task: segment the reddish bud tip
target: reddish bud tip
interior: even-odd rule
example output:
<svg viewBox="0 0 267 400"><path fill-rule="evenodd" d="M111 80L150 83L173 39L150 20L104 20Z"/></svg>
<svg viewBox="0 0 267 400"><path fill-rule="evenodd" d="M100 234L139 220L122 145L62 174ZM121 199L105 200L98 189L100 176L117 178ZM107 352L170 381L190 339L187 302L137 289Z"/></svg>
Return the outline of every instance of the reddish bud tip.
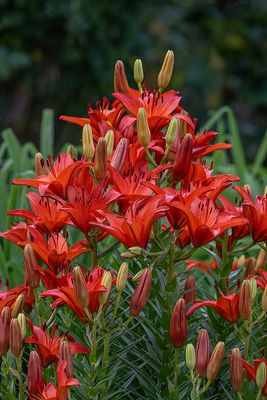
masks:
<svg viewBox="0 0 267 400"><path fill-rule="evenodd" d="M116 170L122 175L124 169L125 161L127 153L128 147L128 140L125 138L121 138L114 152L110 163L112 167Z"/></svg>
<svg viewBox="0 0 267 400"><path fill-rule="evenodd" d="M38 287L39 283L39 274L36 268L38 266L37 261L32 245L28 244L24 247L24 261L25 277L29 285L32 289Z"/></svg>
<svg viewBox="0 0 267 400"><path fill-rule="evenodd" d="M86 283L85 278L80 268L81 267L76 266L73 270L73 281L75 294L80 304L83 308L87 307L89 302L89 294Z"/></svg>
<svg viewBox="0 0 267 400"><path fill-rule="evenodd" d="M198 335L196 347L196 371L198 376L203 377L206 375L207 367L209 362L210 356L210 347L209 338L207 330L203 329L201 329Z"/></svg>
<svg viewBox="0 0 267 400"><path fill-rule="evenodd" d="M10 326L10 349L12 353L15 357L19 357L21 355L22 349L22 336L19 321L15 318L14 317L11 321Z"/></svg>
<svg viewBox="0 0 267 400"><path fill-rule="evenodd" d="M218 373L221 366L224 355L225 350L225 346L223 342L218 342L214 349L207 367L207 378L209 381L213 381L216 377Z"/></svg>
<svg viewBox="0 0 267 400"><path fill-rule="evenodd" d="M129 91L129 87L127 79L123 62L120 60L118 60L115 65L114 74L114 91L116 92L123 93L127 94Z"/></svg>
<svg viewBox="0 0 267 400"><path fill-rule="evenodd" d="M184 343L186 339L187 335L187 328L186 311L185 300L181 297L176 303L176 304L173 311L170 322L170 336L174 347L177 348L181 347Z"/></svg>
<svg viewBox="0 0 267 400"><path fill-rule="evenodd" d="M240 352L238 348L234 348L231 353L230 370L230 374L231 384L235 392L239 392L242 390L242 386L244 381L244 373L242 364L242 360Z"/></svg>
<svg viewBox="0 0 267 400"><path fill-rule="evenodd" d="M130 311L131 315L136 316L142 311L146 303L150 290L152 282L152 274L151 270L147 268L143 273L136 287L130 303Z"/></svg>
<svg viewBox="0 0 267 400"><path fill-rule="evenodd" d="M195 279L193 275L190 275L186 280L184 287L184 289L185 293L183 297L187 305L188 304L194 302L196 299L196 286Z"/></svg>
<svg viewBox="0 0 267 400"><path fill-rule="evenodd" d="M61 361L65 361L67 362L66 369L66 373L68 378L74 377L73 376L73 368L72 357L69 343L67 340L63 340L60 345L59 352L59 362Z"/></svg>
<svg viewBox="0 0 267 400"><path fill-rule="evenodd" d="M250 285L248 280L244 280L241 286L240 293L239 307L239 311L241 316L244 320L248 320L249 319L251 315L252 305L252 294Z"/></svg>
<svg viewBox="0 0 267 400"><path fill-rule="evenodd" d="M189 171L190 167L193 147L193 142L192 135L190 134L186 134L183 138L177 149L173 166L172 173L174 180L178 181L181 179L185 178Z"/></svg>
<svg viewBox="0 0 267 400"><path fill-rule="evenodd" d="M31 351L29 358L28 367L27 382L29 395L31 396L35 396L41 393L44 387L44 382L42 376L42 367L41 360L37 352L35 351Z"/></svg>

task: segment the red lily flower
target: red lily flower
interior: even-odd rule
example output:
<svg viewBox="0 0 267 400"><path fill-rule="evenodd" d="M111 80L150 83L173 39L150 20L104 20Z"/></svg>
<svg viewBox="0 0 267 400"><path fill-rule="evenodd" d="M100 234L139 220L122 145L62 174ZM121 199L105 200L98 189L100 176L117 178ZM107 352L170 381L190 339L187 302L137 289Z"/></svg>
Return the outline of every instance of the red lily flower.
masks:
<svg viewBox="0 0 267 400"><path fill-rule="evenodd" d="M87 315L83 308L80 304L75 294L75 291L73 287L73 283L69 281L69 286L45 291L45 292L40 296L44 298L50 296L54 297L55 299L51 306L52 309L67 304L82 322L87 323L88 320ZM99 305L98 298L99 293L107 291L106 289L102 284L102 277L105 270L99 267L94 267L92 271L89 274L86 280L86 285L88 290L89 296L89 302L88 307L91 313L95 313L98 309Z"/></svg>
<svg viewBox="0 0 267 400"><path fill-rule="evenodd" d="M87 234L92 228L94 224L92 223L103 219L101 212L106 209L109 203L113 201L118 197L118 193L107 192L109 193L104 193L105 185L104 181L95 187L92 181L85 186L70 186L68 190L68 204L67 202L60 208L69 215L73 225L82 232Z"/></svg>
<svg viewBox="0 0 267 400"><path fill-rule="evenodd" d="M254 364L253 366L249 364L249 363L242 359L242 363L243 367L246 369L248 376L248 380L253 379L256 383L256 377L257 369L260 363L264 362L267 368L267 361L263 359L259 358L254 360ZM265 384L262 390L262 395L265 396L267 395L267 379Z"/></svg>
<svg viewBox="0 0 267 400"><path fill-rule="evenodd" d="M75 386L79 386L80 384L78 380L73 378L68 378L66 373L67 361L60 361L56 370L58 383L58 387L51 383L45 386L41 394L38 394L36 397L29 400L68 400L68 391L70 387Z"/></svg>
<svg viewBox="0 0 267 400"><path fill-rule="evenodd" d="M127 126L131 125L135 122L139 108L145 108L148 120L149 127L151 131L159 130L165 127L173 116L184 120L188 123L193 123L186 114L179 113L172 115L174 111L179 110L178 107L181 97L178 93L173 90L167 91L162 94L156 91L150 90L144 90L141 94L140 91L132 91L128 94L122 93L113 93L113 96L121 102L127 110L133 117L129 115L123 117L122 121Z"/></svg>
<svg viewBox="0 0 267 400"><path fill-rule="evenodd" d="M51 336L40 328L33 325L31 321L27 317L27 321L32 333L32 337L27 337L24 342L28 343L35 344L44 368L53 363L58 362L59 358L59 351L61 340L65 337L64 335L56 336L56 332L57 328L55 327ZM91 351L86 347L80 344L76 343L74 339L69 335L67 336L69 343L71 354L79 354L77 353L89 354Z"/></svg>
<svg viewBox="0 0 267 400"><path fill-rule="evenodd" d="M69 272L65 274L60 274L62 275L58 276L52 271L48 269L45 269L41 267L37 267L38 273L39 271L40 278L44 285L47 290L52 289L64 287L71 287L72 285L72 274Z"/></svg>
<svg viewBox="0 0 267 400"><path fill-rule="evenodd" d="M25 218L33 223L37 227L46 232L55 232L59 231L68 223L69 219L68 214L61 209L61 205L57 202L41 196L37 193L30 192L26 195L29 200L33 212L25 209L19 209L13 210L8 212L7 215L16 216L20 217Z"/></svg>
<svg viewBox="0 0 267 400"><path fill-rule="evenodd" d="M17 286L11 289L7 289L1 292L0 293L0 312L1 312L3 308L7 306L12 310L13 307L16 300L20 294L24 294L27 289L24 285L20 285L22 286Z"/></svg>
<svg viewBox="0 0 267 400"><path fill-rule="evenodd" d="M239 317L239 294L235 293L226 296L222 295L217 301L212 300L196 301L194 303L188 310L186 315L190 316L199 308L206 307L210 307L216 310L221 316L232 324L236 323Z"/></svg>
<svg viewBox="0 0 267 400"><path fill-rule="evenodd" d="M20 221L9 229L3 232L0 232L0 237L2 237L16 244L20 242L25 242L29 233L33 228L31 227L25 222ZM23 248L25 246L19 245Z"/></svg>
<svg viewBox="0 0 267 400"><path fill-rule="evenodd" d="M16 179L11 183L21 185L25 185L39 189L40 194L43 195L47 192L51 192L59 196L64 198L66 195L68 186L72 177L75 172L88 165L88 164L81 161L74 161L70 154L59 154L56 160L53 165L50 155L47 161L47 166L43 166L44 175L37 176L35 179Z"/></svg>
<svg viewBox="0 0 267 400"><path fill-rule="evenodd" d="M267 197L261 196L257 196L255 202L247 200L243 202L244 213L249 221L249 229L250 227L252 237L255 242L267 241Z"/></svg>
<svg viewBox="0 0 267 400"><path fill-rule="evenodd" d="M142 201L133 201L123 217L107 211L103 213L110 225L106 225L102 223L94 223L93 225L97 226L108 232L127 247L138 246L144 248L147 246L153 223L158 219L164 216L167 207L161 205L162 198L155 196L145 203Z"/></svg>
<svg viewBox="0 0 267 400"><path fill-rule="evenodd" d="M34 242L26 242L22 244L30 243L32 246L35 252L49 268L57 274L60 271L65 267L68 267L70 261L82 254L90 250L85 246L88 243L84 240L78 242L69 249L68 244L66 238L60 233L52 233L50 237L47 242L41 234L36 237Z"/></svg>
<svg viewBox="0 0 267 400"><path fill-rule="evenodd" d="M267 284L267 271L263 270L264 269L259 269L258 272L260 276L259 278L257 275L256 279L257 283L257 286L261 287L264 290Z"/></svg>
<svg viewBox="0 0 267 400"><path fill-rule="evenodd" d="M189 230L190 238L195 247L199 247L213 240L230 227L237 226L247 223L246 219L240 217L235 213L226 212L215 204L211 199L206 197L202 198L195 198L192 202L189 207L181 203L173 203L179 210L183 211L187 219L188 226Z"/></svg>
<svg viewBox="0 0 267 400"><path fill-rule="evenodd" d="M111 166L109 167L110 177L113 184L113 188L112 192L117 192L119 196L116 201L118 202L122 211L126 211L130 201L151 197L152 191L149 187L144 185L144 182L155 183L158 176L161 172L170 167L169 165L163 165L156 168L153 171L149 172L148 167L148 162L144 160L136 163L128 170L127 175L123 177L113 168Z"/></svg>

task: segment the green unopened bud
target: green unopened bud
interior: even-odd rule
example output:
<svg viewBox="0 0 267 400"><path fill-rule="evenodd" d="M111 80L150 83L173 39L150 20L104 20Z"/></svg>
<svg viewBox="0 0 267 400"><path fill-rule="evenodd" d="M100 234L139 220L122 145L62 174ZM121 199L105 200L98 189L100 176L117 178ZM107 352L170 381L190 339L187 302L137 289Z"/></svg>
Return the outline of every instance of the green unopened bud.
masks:
<svg viewBox="0 0 267 400"><path fill-rule="evenodd" d="M112 277L110 272L109 271L105 271L102 278L101 283L106 289L106 291L98 294L98 298L99 304L103 306L106 302L109 296L112 284Z"/></svg>
<svg viewBox="0 0 267 400"><path fill-rule="evenodd" d="M24 295L22 294L20 294L15 301L11 312L11 316L12 318L16 318L21 311L22 311L24 303Z"/></svg>
<svg viewBox="0 0 267 400"><path fill-rule="evenodd" d="M26 319L24 314L22 313L20 313L17 318L17 319L19 323L21 332L22 339L23 341L26 335Z"/></svg>
<svg viewBox="0 0 267 400"><path fill-rule="evenodd" d="M134 79L135 81L138 85L140 87L144 79L144 75L142 63L141 59L137 59L134 64Z"/></svg>
<svg viewBox="0 0 267 400"><path fill-rule="evenodd" d="M267 285L266 285L262 296L261 305L264 312L267 312Z"/></svg>
<svg viewBox="0 0 267 400"><path fill-rule="evenodd" d="M91 161L94 155L95 151L95 146L94 146L92 130L90 124L85 124L83 128L82 135L83 154L86 160L87 161Z"/></svg>
<svg viewBox="0 0 267 400"><path fill-rule="evenodd" d="M169 50L168 50L166 54L160 71L158 77L158 85L160 89L165 89L168 85L172 77L174 64L174 55L173 51Z"/></svg>
<svg viewBox="0 0 267 400"><path fill-rule="evenodd" d="M256 261L256 266L255 268L256 270L264 268L267 263L267 254L266 252L262 247L259 252L258 257Z"/></svg>
<svg viewBox="0 0 267 400"><path fill-rule="evenodd" d="M255 297L256 297L257 293L257 283L255 278L250 279L248 281L250 286L252 298L253 301Z"/></svg>
<svg viewBox="0 0 267 400"><path fill-rule="evenodd" d="M140 279L147 268L143 268L145 269L142 269L136 273L132 279L132 281L138 281Z"/></svg>
<svg viewBox="0 0 267 400"><path fill-rule="evenodd" d="M132 246L134 247L130 247L128 250L130 253L136 256L139 256L141 254L142 250L142 248L138 246Z"/></svg>
<svg viewBox="0 0 267 400"><path fill-rule="evenodd" d="M261 389L265 386L267 377L267 370L265 362L261 362L258 366L257 368L256 375L256 383L259 389Z"/></svg>
<svg viewBox="0 0 267 400"><path fill-rule="evenodd" d="M135 255L127 251L125 252L123 252L120 254L122 258L127 258L132 259L130 258L135 258Z"/></svg>
<svg viewBox="0 0 267 400"><path fill-rule="evenodd" d="M166 143L168 146L172 146L171 145L174 141L175 140L178 128L178 121L176 117L172 118L168 127L165 138L166 139Z"/></svg>
<svg viewBox="0 0 267 400"><path fill-rule="evenodd" d="M68 145L67 150L67 154L71 155L72 158L76 157L77 151L76 153L76 148L72 145Z"/></svg>
<svg viewBox="0 0 267 400"><path fill-rule="evenodd" d="M139 108L137 116L137 133L138 139L140 143L143 147L148 147L149 144L151 140L151 135L148 123L147 116L145 108L141 107L142 108Z"/></svg>
<svg viewBox="0 0 267 400"><path fill-rule="evenodd" d="M105 138L107 149L107 157L108 159L111 155L113 150L114 142L114 134L113 130L108 130L106 133Z"/></svg>
<svg viewBox="0 0 267 400"><path fill-rule="evenodd" d="M123 262L120 267L117 278L116 283L116 287L118 292L122 292L124 290L127 283L128 277L128 273L129 267L127 262Z"/></svg>
<svg viewBox="0 0 267 400"><path fill-rule="evenodd" d="M194 370L196 362L196 358L195 349L193 345L194 344L188 343L186 347L186 355L185 353L186 359L186 364L188 368L190 371Z"/></svg>

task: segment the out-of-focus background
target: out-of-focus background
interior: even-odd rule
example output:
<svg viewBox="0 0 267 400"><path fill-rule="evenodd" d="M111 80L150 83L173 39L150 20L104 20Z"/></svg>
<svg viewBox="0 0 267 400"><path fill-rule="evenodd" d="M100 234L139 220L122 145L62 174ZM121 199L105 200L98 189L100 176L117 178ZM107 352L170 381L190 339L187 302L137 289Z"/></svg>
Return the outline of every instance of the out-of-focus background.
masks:
<svg viewBox="0 0 267 400"><path fill-rule="evenodd" d="M166 50L174 49L176 58L172 87L182 92L184 107L202 123L217 109L225 104L231 106L236 114L248 158L252 160L267 125L267 0L175 0L166 2L157 0L55 0L0 0L0 130L11 126L22 143L31 139L38 146L40 121L42 109L46 107L54 108L56 119L62 114L86 116L88 102L94 105L97 99L112 92L114 64L118 58L124 61L129 79L133 84L132 69L135 58L142 58L145 70L145 80L148 85L155 86L157 74ZM57 120L56 125L56 150L66 141L78 143L80 139L80 128Z"/></svg>

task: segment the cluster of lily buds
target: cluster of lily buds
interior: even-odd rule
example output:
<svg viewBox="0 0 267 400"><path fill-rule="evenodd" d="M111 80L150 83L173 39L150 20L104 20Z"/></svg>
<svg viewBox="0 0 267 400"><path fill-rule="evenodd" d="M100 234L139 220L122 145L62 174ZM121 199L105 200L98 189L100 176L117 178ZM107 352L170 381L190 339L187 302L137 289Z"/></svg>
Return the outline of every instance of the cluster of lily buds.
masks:
<svg viewBox="0 0 267 400"><path fill-rule="evenodd" d="M5 306L3 309L0 316L0 356L2 357L6 355L9 349L14 356L17 357L21 356L23 345L23 341L26 335L26 321L24 313L19 313L16 317L12 317L9 307Z"/></svg>
<svg viewBox="0 0 267 400"><path fill-rule="evenodd" d="M203 386L200 393L204 393L206 389L216 378L218 374L221 367L224 356L225 350L225 346L224 342L218 342L215 347L211 355L210 354L210 343L208 333L206 329L201 329L198 335L195 349L192 343L187 344L185 354L185 358L186 364L191 373L191 377L194 387L197 380L203 383L203 379L207 377L208 384ZM198 391L200 390L200 386L198 384Z"/></svg>

